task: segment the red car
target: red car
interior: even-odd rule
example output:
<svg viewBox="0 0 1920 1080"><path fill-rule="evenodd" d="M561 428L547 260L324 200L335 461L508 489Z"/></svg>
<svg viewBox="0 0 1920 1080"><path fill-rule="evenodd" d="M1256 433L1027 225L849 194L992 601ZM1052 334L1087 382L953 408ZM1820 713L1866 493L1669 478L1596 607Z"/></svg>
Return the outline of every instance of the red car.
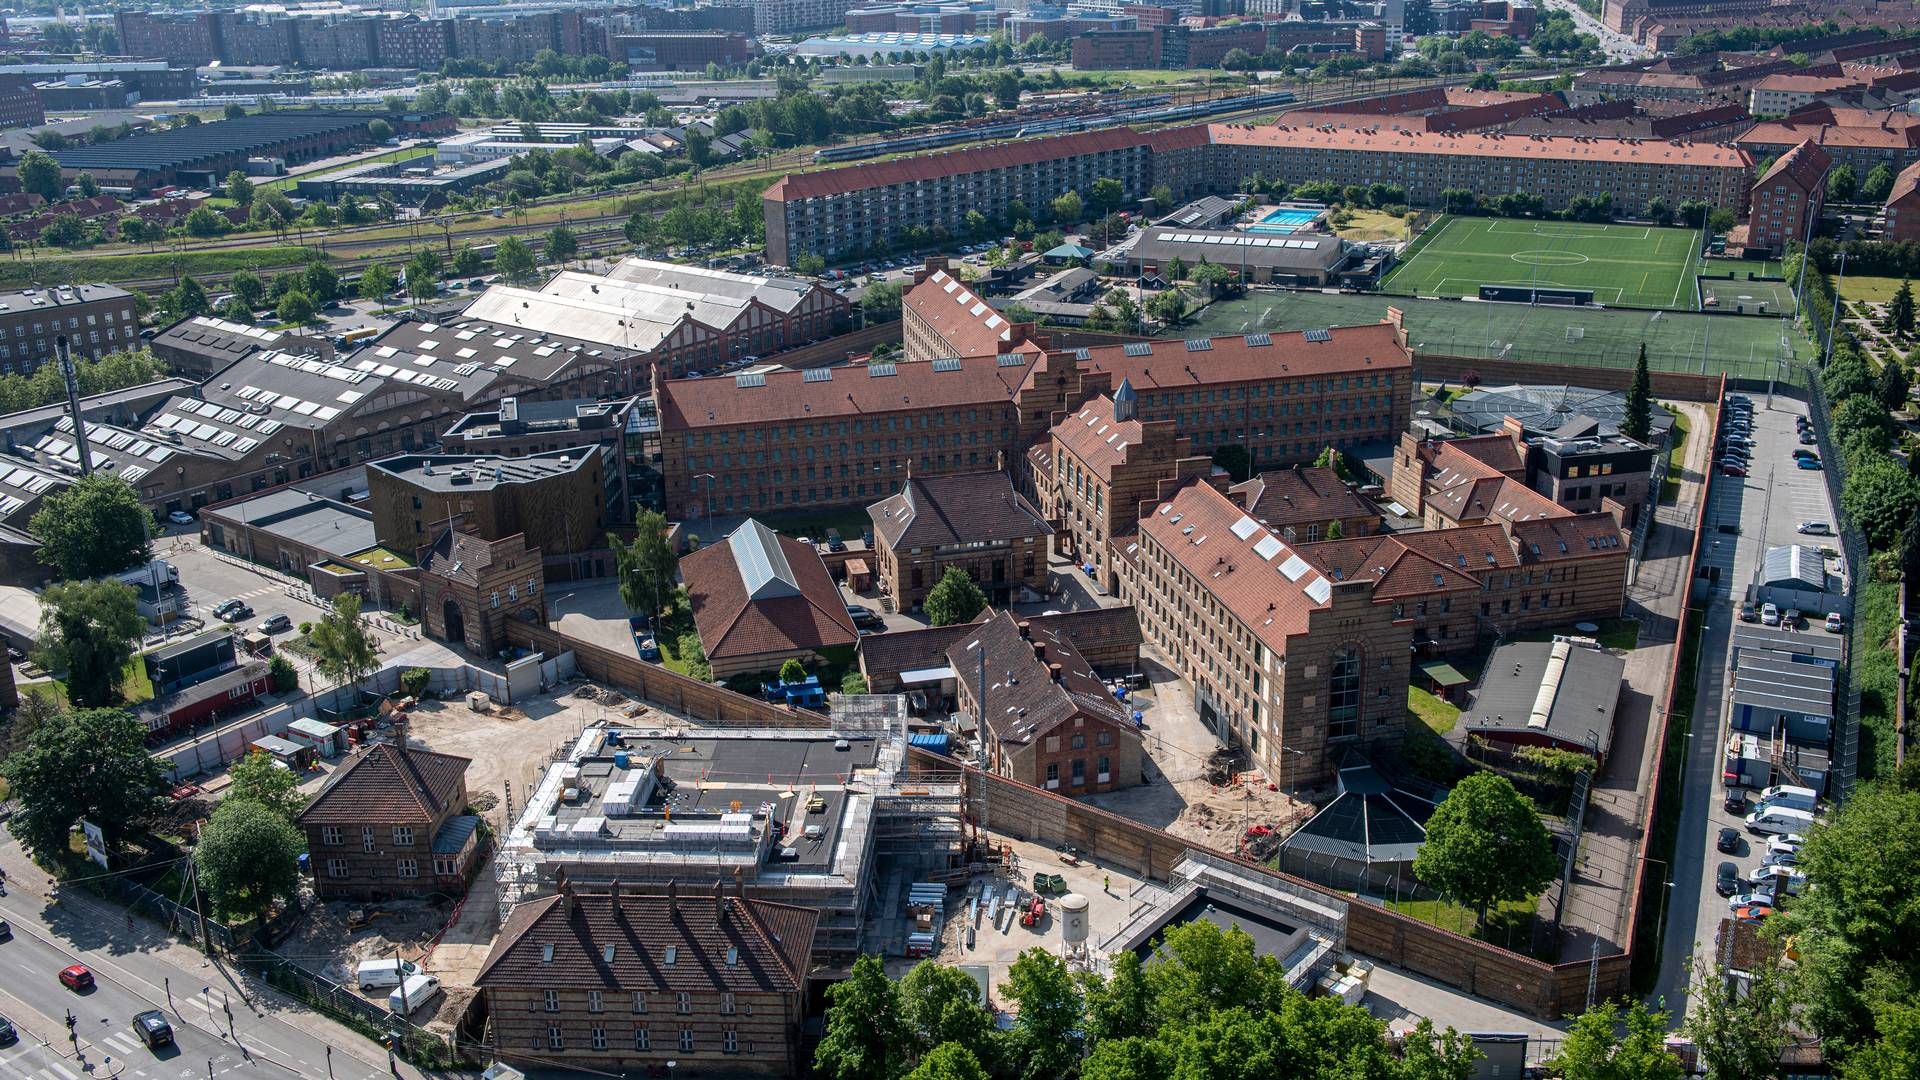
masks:
<svg viewBox="0 0 1920 1080"><path fill-rule="evenodd" d="M1773 914L1773 908L1760 904L1748 904L1735 909L1732 914L1734 919L1740 922L1759 924Z"/></svg>
<svg viewBox="0 0 1920 1080"><path fill-rule="evenodd" d="M93 974L85 965L76 963L63 969L59 973L59 980L66 988L77 991L93 988L95 982Z"/></svg>
<svg viewBox="0 0 1920 1080"><path fill-rule="evenodd" d="M1723 474L1728 476L1744 478L1748 476L1748 472L1746 468L1733 464L1723 463L1720 467Z"/></svg>

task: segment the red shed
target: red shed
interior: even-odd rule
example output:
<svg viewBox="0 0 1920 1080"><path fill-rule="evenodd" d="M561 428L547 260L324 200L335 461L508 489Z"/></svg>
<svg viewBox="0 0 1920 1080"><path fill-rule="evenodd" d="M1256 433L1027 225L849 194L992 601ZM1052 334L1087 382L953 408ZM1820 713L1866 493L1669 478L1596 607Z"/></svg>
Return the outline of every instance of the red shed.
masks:
<svg viewBox="0 0 1920 1080"><path fill-rule="evenodd" d="M267 664L255 661L141 706L136 713L148 726L151 738L168 736L200 726L224 714L242 711L258 697L268 692L270 683Z"/></svg>

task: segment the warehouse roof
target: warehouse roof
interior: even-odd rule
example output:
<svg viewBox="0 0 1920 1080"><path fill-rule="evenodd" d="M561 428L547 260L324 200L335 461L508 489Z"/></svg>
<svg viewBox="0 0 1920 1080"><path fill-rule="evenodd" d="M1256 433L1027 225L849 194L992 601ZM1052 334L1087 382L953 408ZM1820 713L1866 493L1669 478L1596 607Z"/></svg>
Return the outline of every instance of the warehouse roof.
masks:
<svg viewBox="0 0 1920 1080"><path fill-rule="evenodd" d="M958 409L979 405L1008 406L1041 354L1011 353L1003 357L988 355L938 361L768 372L760 375L666 381L658 397L663 431L682 431L705 427L886 413L908 409Z"/></svg>
<svg viewBox="0 0 1920 1080"><path fill-rule="evenodd" d="M527 290L495 287L460 314L446 317L445 322L409 321L397 324L352 357L354 368L417 384L428 378L436 388L457 389L469 401L499 379L510 377L521 382L547 383L577 364L609 366L628 355L629 349L592 336L624 318L618 315L602 320L585 317L566 318L566 301ZM451 381L457 387L441 387L439 383ZM626 327L612 327L623 334Z"/></svg>
<svg viewBox="0 0 1920 1080"><path fill-rule="evenodd" d="M798 279L738 274L694 266L688 266L630 257L623 260L609 272L608 278L616 281L631 282L744 301L754 300L785 313L793 312L810 293L820 291L818 286Z"/></svg>
<svg viewBox="0 0 1920 1080"><path fill-rule="evenodd" d="M137 135L109 143L64 149L53 155L65 169L109 169L158 170L188 167L209 160L253 151L283 142L311 138L364 127L377 115L286 111L258 114Z"/></svg>
<svg viewBox="0 0 1920 1080"><path fill-rule="evenodd" d="M1603 754L1609 749L1616 708L1623 684L1624 658L1603 650L1560 640L1545 642L1514 642L1501 646L1489 656L1471 706L1461 716L1461 723L1468 732L1495 732L1505 735L1533 735L1576 748Z"/></svg>
<svg viewBox="0 0 1920 1080"><path fill-rule="evenodd" d="M1348 245L1338 236L1304 233L1279 236L1260 236L1234 230L1199 230L1150 226L1136 239L1131 251L1132 260L1164 263L1176 257L1193 265L1205 260L1229 267L1260 267L1301 272L1329 272L1344 258Z"/></svg>

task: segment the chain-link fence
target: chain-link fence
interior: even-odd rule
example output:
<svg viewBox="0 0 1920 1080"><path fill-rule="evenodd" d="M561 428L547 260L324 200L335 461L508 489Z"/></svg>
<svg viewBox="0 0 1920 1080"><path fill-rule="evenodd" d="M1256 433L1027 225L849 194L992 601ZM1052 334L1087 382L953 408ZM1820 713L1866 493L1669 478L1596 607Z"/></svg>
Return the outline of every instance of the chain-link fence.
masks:
<svg viewBox="0 0 1920 1080"><path fill-rule="evenodd" d="M1851 521L1841 498L1849 469L1830 428L1827 402L1817 377L1807 378L1807 395L1811 421L1825 467L1822 474L1838 523L1838 538L1845 563L1843 570L1849 581L1849 595L1855 599L1855 617L1848 622L1848 657L1859 657L1880 644L1867 640L1866 619L1860 618L1859 587L1870 575L1868 544L1857 524ZM1831 760L1831 797L1844 800L1859 777L1861 697L1849 663L1841 665L1836 674L1836 712Z"/></svg>

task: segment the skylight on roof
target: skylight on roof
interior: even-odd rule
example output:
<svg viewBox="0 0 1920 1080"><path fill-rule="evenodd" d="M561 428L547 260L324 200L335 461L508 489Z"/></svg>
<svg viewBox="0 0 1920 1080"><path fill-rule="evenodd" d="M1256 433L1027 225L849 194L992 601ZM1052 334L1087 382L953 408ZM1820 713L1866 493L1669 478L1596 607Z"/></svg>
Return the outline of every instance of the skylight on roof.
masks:
<svg viewBox="0 0 1920 1080"><path fill-rule="evenodd" d="M1150 343L1144 342L1136 342L1123 345L1123 355L1136 357L1152 355L1152 347Z"/></svg>

